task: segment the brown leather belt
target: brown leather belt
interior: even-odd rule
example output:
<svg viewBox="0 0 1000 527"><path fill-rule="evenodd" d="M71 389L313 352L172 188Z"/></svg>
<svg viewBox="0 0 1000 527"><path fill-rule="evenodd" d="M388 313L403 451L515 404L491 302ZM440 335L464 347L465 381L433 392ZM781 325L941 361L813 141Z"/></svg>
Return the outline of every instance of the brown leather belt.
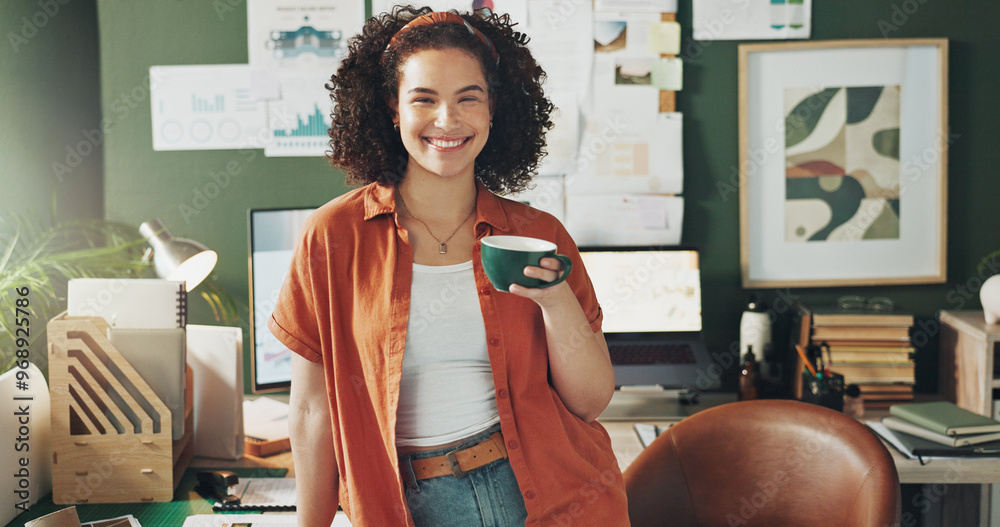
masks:
<svg viewBox="0 0 1000 527"><path fill-rule="evenodd" d="M409 461L415 480L420 480L450 475L461 477L467 473L499 459L507 458L507 453L501 432L496 432L485 440L475 445L462 449L452 451L440 456L422 459L414 459ZM409 480L409 475L403 464L401 468L404 481Z"/></svg>

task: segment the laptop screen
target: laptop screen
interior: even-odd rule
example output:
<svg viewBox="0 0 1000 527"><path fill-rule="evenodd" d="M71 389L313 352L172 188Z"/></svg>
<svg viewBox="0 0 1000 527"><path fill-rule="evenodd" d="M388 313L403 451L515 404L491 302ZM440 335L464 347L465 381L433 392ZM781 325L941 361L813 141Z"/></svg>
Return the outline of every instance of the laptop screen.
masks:
<svg viewBox="0 0 1000 527"><path fill-rule="evenodd" d="M580 251L604 314L603 330L605 334L632 333L696 332L702 330L700 277L698 253L696 249L680 247L645 246L641 247L582 247Z"/></svg>

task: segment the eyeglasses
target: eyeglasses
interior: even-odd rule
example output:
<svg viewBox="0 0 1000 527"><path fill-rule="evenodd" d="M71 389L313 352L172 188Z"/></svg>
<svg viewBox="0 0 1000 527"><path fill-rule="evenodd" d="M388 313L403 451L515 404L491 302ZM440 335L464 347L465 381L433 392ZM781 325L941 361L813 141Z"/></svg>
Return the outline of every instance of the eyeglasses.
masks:
<svg viewBox="0 0 1000 527"><path fill-rule="evenodd" d="M837 299L837 306L843 310L865 310L879 312L889 312L894 310L895 306L893 301L886 297L873 297L867 298L862 296L852 295L842 296Z"/></svg>

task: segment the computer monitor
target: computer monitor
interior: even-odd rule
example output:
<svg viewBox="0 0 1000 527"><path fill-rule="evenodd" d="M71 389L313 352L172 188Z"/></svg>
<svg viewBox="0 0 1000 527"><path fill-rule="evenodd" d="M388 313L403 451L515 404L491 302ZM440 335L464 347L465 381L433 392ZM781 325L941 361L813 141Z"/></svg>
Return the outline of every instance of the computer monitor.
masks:
<svg viewBox="0 0 1000 527"><path fill-rule="evenodd" d="M657 386L664 390L681 391L718 389L719 379L711 375L712 360L705 345L703 332L699 256L697 248L681 246L627 246L623 247L581 247L580 252L604 314L602 329L608 345L618 387Z"/></svg>
<svg viewBox="0 0 1000 527"><path fill-rule="evenodd" d="M695 248L680 246L632 246L628 247L580 247L581 254L604 312L603 328L605 333L649 333L698 332L702 330L702 302L700 282L699 253Z"/></svg>
<svg viewBox="0 0 1000 527"><path fill-rule="evenodd" d="M267 327L267 322L275 307L280 289L288 272L296 243L305 220L316 208L284 208L280 209L252 209L248 212L249 256L250 339L251 375L253 393L288 390L291 380L291 351L273 336Z"/></svg>

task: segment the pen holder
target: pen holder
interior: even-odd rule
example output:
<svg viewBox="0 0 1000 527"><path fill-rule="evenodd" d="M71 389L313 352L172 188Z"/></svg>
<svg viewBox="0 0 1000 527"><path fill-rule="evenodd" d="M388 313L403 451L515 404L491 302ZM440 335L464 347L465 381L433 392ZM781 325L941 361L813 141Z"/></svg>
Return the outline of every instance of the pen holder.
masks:
<svg viewBox="0 0 1000 527"><path fill-rule="evenodd" d="M801 401L818 405L842 412L844 407L844 375L829 372L826 376L820 377L815 376L806 370L802 375L802 388Z"/></svg>

